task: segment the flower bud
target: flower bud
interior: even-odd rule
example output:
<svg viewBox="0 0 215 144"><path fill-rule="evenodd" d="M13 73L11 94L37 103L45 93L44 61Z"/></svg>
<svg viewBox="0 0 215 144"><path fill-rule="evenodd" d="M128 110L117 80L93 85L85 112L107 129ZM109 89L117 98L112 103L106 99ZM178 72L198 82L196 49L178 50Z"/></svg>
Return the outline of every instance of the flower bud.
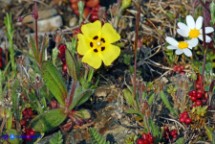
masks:
<svg viewBox="0 0 215 144"><path fill-rule="evenodd" d="M131 5L131 0L122 0L122 6L121 4L122 9L125 9Z"/></svg>

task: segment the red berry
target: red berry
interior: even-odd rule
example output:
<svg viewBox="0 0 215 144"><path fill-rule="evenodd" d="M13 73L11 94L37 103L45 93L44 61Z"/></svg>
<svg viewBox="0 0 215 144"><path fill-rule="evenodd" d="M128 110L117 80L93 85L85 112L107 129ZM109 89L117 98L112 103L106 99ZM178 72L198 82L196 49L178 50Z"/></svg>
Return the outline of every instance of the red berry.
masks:
<svg viewBox="0 0 215 144"><path fill-rule="evenodd" d="M197 98L193 96L192 98L191 96L191 99L194 103L197 99Z"/></svg>
<svg viewBox="0 0 215 144"><path fill-rule="evenodd" d="M196 95L197 92L194 90L191 91L187 94L192 97Z"/></svg>
<svg viewBox="0 0 215 144"><path fill-rule="evenodd" d="M142 138L138 138L140 139L137 139L136 144L144 144L144 140Z"/></svg>
<svg viewBox="0 0 215 144"><path fill-rule="evenodd" d="M189 124L193 121L189 118L187 118L185 121L186 124Z"/></svg>
<svg viewBox="0 0 215 144"><path fill-rule="evenodd" d="M29 108L28 107L27 112L30 118L33 114L33 112L31 108Z"/></svg>
<svg viewBox="0 0 215 144"><path fill-rule="evenodd" d="M25 109L22 111L22 115L25 116L27 115L27 109Z"/></svg>
<svg viewBox="0 0 215 144"><path fill-rule="evenodd" d="M64 44L60 44L58 47L59 52L58 57L62 59L63 58L65 58L66 45Z"/></svg>
<svg viewBox="0 0 215 144"><path fill-rule="evenodd" d="M186 111L180 114L181 119L182 118L186 119L188 117L188 113Z"/></svg>
<svg viewBox="0 0 215 144"><path fill-rule="evenodd" d="M176 64L173 68L174 73L175 72L179 72L179 68Z"/></svg>
<svg viewBox="0 0 215 144"><path fill-rule="evenodd" d="M197 100L195 103L196 106L201 106L202 105L202 101L201 100Z"/></svg>
<svg viewBox="0 0 215 144"><path fill-rule="evenodd" d="M180 117L179 121L181 122L185 122L185 118L181 117Z"/></svg>
<svg viewBox="0 0 215 144"><path fill-rule="evenodd" d="M35 135L35 131L33 129L29 129L29 133L28 134L32 136Z"/></svg>
<svg viewBox="0 0 215 144"><path fill-rule="evenodd" d="M170 131L171 136L177 135L177 131L175 129L173 130Z"/></svg>
<svg viewBox="0 0 215 144"><path fill-rule="evenodd" d="M147 134L143 133L145 134L142 134L142 139L147 139Z"/></svg>
<svg viewBox="0 0 215 144"><path fill-rule="evenodd" d="M202 98L202 93L198 92L197 92L196 96L198 99Z"/></svg>
<svg viewBox="0 0 215 144"><path fill-rule="evenodd" d="M182 72L184 70L184 66L180 65L179 68L179 72Z"/></svg>

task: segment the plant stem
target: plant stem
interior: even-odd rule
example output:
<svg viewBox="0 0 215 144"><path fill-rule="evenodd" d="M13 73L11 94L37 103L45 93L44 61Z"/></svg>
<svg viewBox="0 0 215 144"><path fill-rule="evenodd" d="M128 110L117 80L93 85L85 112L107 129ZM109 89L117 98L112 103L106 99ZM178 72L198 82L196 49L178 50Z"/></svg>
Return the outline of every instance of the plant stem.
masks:
<svg viewBox="0 0 215 144"><path fill-rule="evenodd" d="M38 17L39 19L38 11L37 2L34 2L33 12L32 15L34 19L35 27L35 36L36 50L36 59L39 64L40 61L40 54L38 40Z"/></svg>
<svg viewBox="0 0 215 144"><path fill-rule="evenodd" d="M37 58L39 54L38 38L38 22L36 18L35 20L35 36L36 48L37 53L36 51L37 54Z"/></svg>
<svg viewBox="0 0 215 144"><path fill-rule="evenodd" d="M69 96L65 99L66 106L65 107L65 113L68 113L73 100L73 96L74 96L77 84L77 81L72 81L71 89L70 92Z"/></svg>

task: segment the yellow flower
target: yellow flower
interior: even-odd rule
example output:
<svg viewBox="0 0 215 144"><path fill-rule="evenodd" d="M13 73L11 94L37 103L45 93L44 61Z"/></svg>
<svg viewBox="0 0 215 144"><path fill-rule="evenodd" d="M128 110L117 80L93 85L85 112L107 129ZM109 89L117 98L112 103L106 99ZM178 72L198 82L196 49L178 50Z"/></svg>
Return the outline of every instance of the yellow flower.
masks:
<svg viewBox="0 0 215 144"><path fill-rule="evenodd" d="M81 55L83 55L82 62L86 63L96 69L97 69L101 66L102 62L107 66L111 65L114 60L120 55L120 49L119 47L112 44L113 43L119 40L120 40L120 36L113 28L111 24L107 23L106 23L102 26L101 22L97 20L96 22L86 24L81 27L82 34L78 34L78 43L77 52Z"/></svg>

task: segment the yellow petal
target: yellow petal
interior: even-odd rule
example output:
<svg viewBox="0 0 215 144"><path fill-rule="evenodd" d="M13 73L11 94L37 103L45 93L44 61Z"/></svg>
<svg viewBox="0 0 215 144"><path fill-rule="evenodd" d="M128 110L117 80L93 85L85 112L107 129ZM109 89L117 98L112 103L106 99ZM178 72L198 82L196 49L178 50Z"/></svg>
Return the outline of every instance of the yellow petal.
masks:
<svg viewBox="0 0 215 144"><path fill-rule="evenodd" d="M83 60L81 61L86 63L92 67L96 69L97 69L101 66L102 62L101 58L100 58L98 53L93 52L93 50L89 50L84 56L82 59Z"/></svg>
<svg viewBox="0 0 215 144"><path fill-rule="evenodd" d="M107 23L105 23L102 28L101 34L101 38L102 36L105 40L106 41L109 43L113 43L119 40L120 40L120 36L112 26L111 24Z"/></svg>
<svg viewBox="0 0 215 144"><path fill-rule="evenodd" d="M120 51L121 51L119 47L111 44L108 46L107 46L105 50L101 52L101 57L105 65L107 66L111 65L114 60L120 55Z"/></svg>
<svg viewBox="0 0 215 144"><path fill-rule="evenodd" d="M84 24L81 28L81 30L83 34L84 35L90 39L93 39L94 36L99 36L100 38L101 28L101 22L98 20L92 23Z"/></svg>
<svg viewBox="0 0 215 144"><path fill-rule="evenodd" d="M77 50L78 54L82 55L86 55L84 54L90 50L90 42L84 35L80 34L78 34L78 43Z"/></svg>

